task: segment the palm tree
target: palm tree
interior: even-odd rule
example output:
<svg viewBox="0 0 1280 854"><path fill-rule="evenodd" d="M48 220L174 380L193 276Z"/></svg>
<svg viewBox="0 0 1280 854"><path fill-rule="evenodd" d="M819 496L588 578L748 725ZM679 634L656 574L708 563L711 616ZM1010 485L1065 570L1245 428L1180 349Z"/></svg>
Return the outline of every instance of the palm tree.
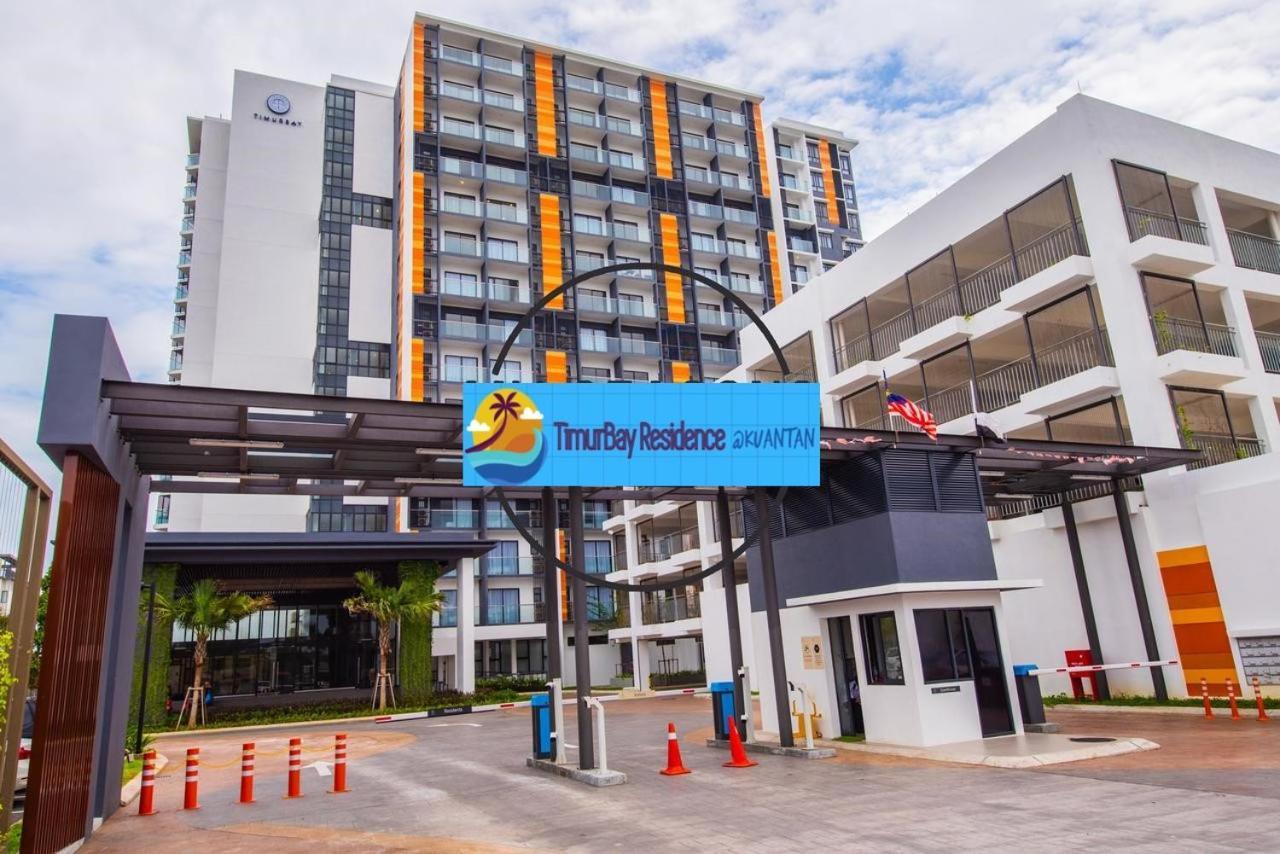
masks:
<svg viewBox="0 0 1280 854"><path fill-rule="evenodd" d="M157 594L155 608L158 614L175 622L194 633L196 641L193 657L194 671L192 690L195 699L191 705L189 725L195 727L199 710L203 702L202 689L204 668L207 660L207 645L210 634L227 629L239 620L273 605L270 596L254 596L238 591L222 594L213 580L204 579L195 583L187 594L173 600Z"/></svg>
<svg viewBox="0 0 1280 854"><path fill-rule="evenodd" d="M366 615L374 618L378 628L379 674L374 690L377 709L385 709L390 683L387 668L391 645L391 627L405 619L424 619L440 609L443 597L432 585L414 577L406 578L397 586L381 585L374 574L368 571L360 571L353 576L360 593L345 600L344 607L354 615Z"/></svg>

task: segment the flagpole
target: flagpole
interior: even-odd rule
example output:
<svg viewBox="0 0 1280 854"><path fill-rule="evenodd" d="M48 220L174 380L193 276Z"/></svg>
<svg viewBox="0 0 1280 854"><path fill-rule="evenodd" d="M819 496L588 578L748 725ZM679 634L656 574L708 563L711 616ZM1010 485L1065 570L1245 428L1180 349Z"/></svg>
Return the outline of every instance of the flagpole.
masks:
<svg viewBox="0 0 1280 854"><path fill-rule="evenodd" d="M971 379L970 383L971 397L971 404L974 420L975 437L979 438L981 447L985 447L985 440L979 427L978 422L978 415L979 411L976 390L976 381Z"/></svg>

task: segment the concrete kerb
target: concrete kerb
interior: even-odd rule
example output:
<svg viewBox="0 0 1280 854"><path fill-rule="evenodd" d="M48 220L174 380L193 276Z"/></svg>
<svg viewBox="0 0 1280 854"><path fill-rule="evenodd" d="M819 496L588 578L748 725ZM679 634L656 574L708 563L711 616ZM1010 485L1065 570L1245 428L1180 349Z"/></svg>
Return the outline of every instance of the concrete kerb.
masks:
<svg viewBox="0 0 1280 854"><path fill-rule="evenodd" d="M743 743L743 747L747 752L805 759L824 759L836 757L836 750L831 747L816 747L809 749L802 747L784 747L779 744L757 740ZM707 747L729 750L730 745L728 741L721 741L710 737L706 742Z"/></svg>
<svg viewBox="0 0 1280 854"><path fill-rule="evenodd" d="M1120 713L1136 713L1204 716L1204 712L1202 706L1138 706L1108 705L1088 703L1061 703L1050 706L1046 704L1046 712L1051 713L1054 709L1103 713L1115 712Z"/></svg>
<svg viewBox="0 0 1280 854"><path fill-rule="evenodd" d="M120 803L121 807L127 806L134 798L138 797L141 789L142 775L140 771L124 785L121 790ZM163 754L157 753L155 768L157 775L168 763L167 757Z"/></svg>
<svg viewBox="0 0 1280 854"><path fill-rule="evenodd" d="M533 757L526 757L526 766L533 769L547 772L595 787L605 787L619 785L626 783L628 779L624 773L610 769L599 769L583 770L570 765L560 765L551 760L538 759Z"/></svg>
<svg viewBox="0 0 1280 854"><path fill-rule="evenodd" d="M1147 739L1135 737L1121 738L1106 742L1084 743L1072 749L1057 749L1035 753L1004 755L968 749L973 743L966 742L959 745L941 745L923 748L898 745L836 742L822 741L824 745L840 750L897 756L931 761L1014 769L1031 768L1159 749L1160 745Z"/></svg>

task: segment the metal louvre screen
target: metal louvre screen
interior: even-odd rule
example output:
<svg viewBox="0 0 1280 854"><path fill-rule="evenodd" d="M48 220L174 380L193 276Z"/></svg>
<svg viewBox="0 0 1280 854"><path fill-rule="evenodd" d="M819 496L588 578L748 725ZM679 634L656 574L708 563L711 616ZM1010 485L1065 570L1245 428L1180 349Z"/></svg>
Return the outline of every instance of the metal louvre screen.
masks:
<svg viewBox="0 0 1280 854"><path fill-rule="evenodd" d="M789 488L782 502L783 520L787 536L831 526L831 519L828 492L822 487Z"/></svg>
<svg viewBox="0 0 1280 854"><path fill-rule="evenodd" d="M975 458L967 454L961 455L930 454L930 460L937 490L938 502L937 509L943 511L974 512L983 512L984 507Z"/></svg>
<svg viewBox="0 0 1280 854"><path fill-rule="evenodd" d="M892 511L935 511L937 506L929 459L931 453L896 450L888 450L881 455L888 495L888 509Z"/></svg>
<svg viewBox="0 0 1280 854"><path fill-rule="evenodd" d="M832 506L833 519L835 524L885 512L887 507L881 462L878 455L867 454L825 469Z"/></svg>

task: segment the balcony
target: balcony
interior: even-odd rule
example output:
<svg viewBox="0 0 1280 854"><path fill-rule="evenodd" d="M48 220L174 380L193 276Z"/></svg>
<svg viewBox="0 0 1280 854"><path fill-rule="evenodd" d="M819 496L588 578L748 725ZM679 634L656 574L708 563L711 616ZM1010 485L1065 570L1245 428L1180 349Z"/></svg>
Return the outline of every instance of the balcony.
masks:
<svg viewBox="0 0 1280 854"><path fill-rule="evenodd" d="M623 187L613 187L575 179L571 184L572 194L607 202L615 202L648 209L650 203L648 194Z"/></svg>
<svg viewBox="0 0 1280 854"><path fill-rule="evenodd" d="M189 284L184 282L178 284L175 289L174 302L185 302L189 296Z"/></svg>
<svg viewBox="0 0 1280 854"><path fill-rule="evenodd" d="M1255 331L1255 335L1260 352L1265 371L1269 373L1280 373L1280 333L1260 331Z"/></svg>
<svg viewBox="0 0 1280 854"><path fill-rule="evenodd" d="M504 511L499 508L489 507L485 513L486 528L493 529L515 530L515 527ZM542 524L542 512L536 508L529 510L516 510L515 514L518 521L528 529L540 531Z"/></svg>
<svg viewBox="0 0 1280 854"><path fill-rule="evenodd" d="M192 233L194 229L194 216L188 216L183 218L180 224L180 228L179 233L183 235L187 235Z"/></svg>
<svg viewBox="0 0 1280 854"><path fill-rule="evenodd" d="M440 87L440 95L447 98L472 103L481 103L481 96L479 91L469 86L464 86L453 83L449 81L444 81Z"/></svg>
<svg viewBox="0 0 1280 854"><path fill-rule="evenodd" d="M524 625L541 623L545 620L543 603L529 603L525 604L490 604L484 607L483 615L478 604L475 609L475 617L476 625Z"/></svg>
<svg viewBox="0 0 1280 854"><path fill-rule="evenodd" d="M806 193L811 189L808 180L785 174L781 176L780 183L783 189Z"/></svg>
<svg viewBox="0 0 1280 854"><path fill-rule="evenodd" d="M649 318L656 318L656 311L653 305L643 300L619 299L589 295L582 295L575 298L576 305L579 312L613 316L617 315L626 317Z"/></svg>
<svg viewBox="0 0 1280 854"><path fill-rule="evenodd" d="M701 344L701 356L704 362L721 365L736 366L740 361L740 354L736 349L726 348L714 345Z"/></svg>
<svg viewBox="0 0 1280 854"><path fill-rule="evenodd" d="M445 135L474 140L480 140L482 137L480 129L473 123L466 121L461 121L447 117L441 121L440 132Z"/></svg>
<svg viewBox="0 0 1280 854"><path fill-rule="evenodd" d="M441 45L439 56L440 58L454 63L471 66L477 68L481 66L480 54L472 51L447 45Z"/></svg>
<svg viewBox="0 0 1280 854"><path fill-rule="evenodd" d="M487 324L453 320L441 320L439 324L440 337L485 343L503 343L510 334L512 327L500 324ZM532 332L526 329L521 331L516 340L516 346L529 347L532 343Z"/></svg>
<svg viewBox="0 0 1280 854"><path fill-rule="evenodd" d="M1189 466L1193 470L1239 460L1260 456L1265 453L1265 445L1260 439L1241 437L1215 433L1184 431L1182 441L1184 447L1202 452L1204 456L1202 460Z"/></svg>
<svg viewBox="0 0 1280 854"><path fill-rule="evenodd" d="M502 576L508 577L525 576L532 576L543 571L544 564L541 558L528 555L498 555L490 554L480 558L479 569L489 577Z"/></svg>
<svg viewBox="0 0 1280 854"><path fill-rule="evenodd" d="M517 245L499 243L491 240L486 242L485 256L488 260L509 262L517 264L528 264L529 258L527 250Z"/></svg>
<svg viewBox="0 0 1280 854"><path fill-rule="evenodd" d="M520 62L503 57L485 54L482 60L483 67L487 70L494 71L510 75L516 77L523 77L523 68Z"/></svg>
<svg viewBox="0 0 1280 854"><path fill-rule="evenodd" d="M509 129L486 126L484 129L484 138L486 142L521 149L525 148L525 141L523 136Z"/></svg>
<svg viewBox="0 0 1280 854"><path fill-rule="evenodd" d="M196 198L197 190L197 186L194 182L184 185L183 190L183 200L193 200Z"/></svg>
<svg viewBox="0 0 1280 854"><path fill-rule="evenodd" d="M180 372L183 367L183 350L178 349L172 351L168 371L170 373Z"/></svg>
<svg viewBox="0 0 1280 854"><path fill-rule="evenodd" d="M784 217L787 221L808 224L812 224L816 221L814 216L811 212L798 208L787 207L784 211Z"/></svg>
<svg viewBox="0 0 1280 854"><path fill-rule="evenodd" d="M682 115L710 120L714 120L713 108L684 100L680 100L678 104L678 111Z"/></svg>
<svg viewBox="0 0 1280 854"><path fill-rule="evenodd" d="M478 528L479 512L473 509L447 509L433 508L425 509L411 509L410 516L411 527L422 529L451 530L474 530Z"/></svg>
<svg viewBox="0 0 1280 854"><path fill-rule="evenodd" d="M590 218L578 217L573 221L573 231L578 234L584 234L642 243L651 243L650 229L632 224L615 222L606 222Z"/></svg>
<svg viewBox="0 0 1280 854"><path fill-rule="evenodd" d="M466 178L474 178L484 180L490 180L527 187L527 173L509 168L493 164L486 164L449 157L441 157L440 162L441 172Z"/></svg>
<svg viewBox="0 0 1280 854"><path fill-rule="evenodd" d="M713 107L712 112L714 121L736 127L745 127L746 123L745 117L740 113Z"/></svg>
<svg viewBox="0 0 1280 854"><path fill-rule="evenodd" d="M700 596L675 596L658 599L645 599L642 603L642 619L644 623L652 625L670 623L688 619L696 619L701 617Z"/></svg>
<svg viewBox="0 0 1280 854"><path fill-rule="evenodd" d="M171 337L178 338L185 336L186 324L186 315L174 317L171 329Z"/></svg>
<svg viewBox="0 0 1280 854"><path fill-rule="evenodd" d="M488 299L501 302L520 304L529 304L529 295L527 289L497 281L482 282L477 279L458 276L445 273L441 286L441 292L447 295L477 299Z"/></svg>
<svg viewBox="0 0 1280 854"><path fill-rule="evenodd" d="M1161 356L1157 364L1157 374L1165 383L1210 388L1219 388L1247 375L1243 362L1238 356L1234 330L1229 326L1167 317L1158 313L1151 321L1157 352Z"/></svg>
<svg viewBox="0 0 1280 854"><path fill-rule="evenodd" d="M582 92L598 95L604 95L604 83L598 80L593 79L570 73L565 75L565 84L566 88L573 91Z"/></svg>
<svg viewBox="0 0 1280 854"><path fill-rule="evenodd" d="M185 268L190 267L192 259L192 255L190 251L180 251L178 258L178 268Z"/></svg>
<svg viewBox="0 0 1280 854"><path fill-rule="evenodd" d="M439 252L473 258L481 258L481 251L479 240L473 237L463 238L452 236L446 234L441 241Z"/></svg>
<svg viewBox="0 0 1280 854"><path fill-rule="evenodd" d="M485 378L483 369L479 365L463 364L458 364L446 362L442 367L439 376L440 381L453 383L480 382Z"/></svg>
<svg viewBox="0 0 1280 854"><path fill-rule="evenodd" d="M483 103L488 106L524 113L524 101L507 93L485 90L483 93Z"/></svg>
<svg viewBox="0 0 1280 854"><path fill-rule="evenodd" d="M1131 236L1130 262L1137 269L1171 276L1192 277L1212 266L1215 262L1214 254L1208 245L1205 225L1199 221L1139 208L1126 207L1125 212Z"/></svg>
<svg viewBox="0 0 1280 854"><path fill-rule="evenodd" d="M1158 352L1161 356L1175 350L1182 350L1226 356L1238 356L1234 331L1230 326L1172 318L1158 313L1150 318Z"/></svg>
<svg viewBox="0 0 1280 854"><path fill-rule="evenodd" d="M811 254L817 254L817 246L811 241L795 237L789 237L787 241L788 247L793 251L801 252Z"/></svg>
<svg viewBox="0 0 1280 854"><path fill-rule="evenodd" d="M1204 246L1208 245L1206 224L1197 220L1137 207L1127 206L1125 212L1132 242L1147 236L1152 236L1192 243Z"/></svg>
<svg viewBox="0 0 1280 854"><path fill-rule="evenodd" d="M660 359L661 349L659 342L632 338L616 338L591 334L584 332L580 336L580 349L585 352L634 355L652 359Z"/></svg>
<svg viewBox="0 0 1280 854"><path fill-rule="evenodd" d="M750 321L745 314L733 311L724 311L699 308L697 312L698 321L701 326L741 329L748 325Z"/></svg>
<svg viewBox="0 0 1280 854"><path fill-rule="evenodd" d="M1227 233L1235 265L1243 268L1280 275L1280 242L1265 236L1228 228Z"/></svg>
<svg viewBox="0 0 1280 854"><path fill-rule="evenodd" d="M676 555L698 549L699 545L698 529L695 525L683 529L642 540L639 546L639 561L644 564L667 560Z"/></svg>
<svg viewBox="0 0 1280 854"><path fill-rule="evenodd" d="M186 156L185 167L188 169L193 169L198 168L200 161L200 155L197 153L191 153Z"/></svg>
<svg viewBox="0 0 1280 854"><path fill-rule="evenodd" d="M519 224L528 224L528 209L523 205L511 205L489 202L482 203L474 199L462 198L446 194L441 200L439 209L442 212Z"/></svg>
<svg viewBox="0 0 1280 854"><path fill-rule="evenodd" d="M604 82L604 94L606 97L638 104L641 100L639 91L625 86L608 82Z"/></svg>

